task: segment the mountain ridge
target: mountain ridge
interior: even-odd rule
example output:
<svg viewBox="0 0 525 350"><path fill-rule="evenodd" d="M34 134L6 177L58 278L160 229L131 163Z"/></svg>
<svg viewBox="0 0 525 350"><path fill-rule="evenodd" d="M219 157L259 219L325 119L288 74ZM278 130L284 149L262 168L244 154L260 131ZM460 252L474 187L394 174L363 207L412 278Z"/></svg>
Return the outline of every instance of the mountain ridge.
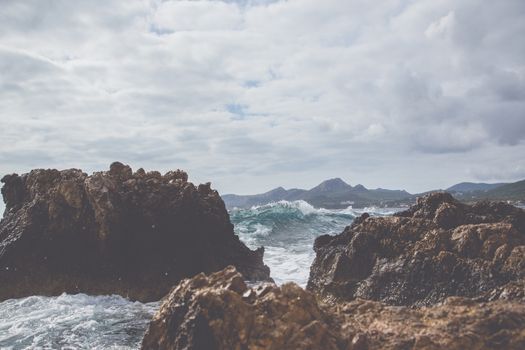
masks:
<svg viewBox="0 0 525 350"><path fill-rule="evenodd" d="M525 202L525 180L521 180L513 183L508 183L489 190L483 191L473 191L457 197L461 200L490 200L517 201Z"/></svg>
<svg viewBox="0 0 525 350"><path fill-rule="evenodd" d="M364 186L360 184L353 187L340 178L331 178L308 190L295 188L287 190L282 187L278 187L264 193L251 195L245 195L225 194L222 197L226 205L229 209L236 207L240 208L249 207L256 205L262 205L282 200L303 200L314 206L319 207L335 209L340 208L345 208L351 205L358 207L362 207L372 205L383 205L388 201L409 199L412 195L404 190L368 189Z"/></svg>
<svg viewBox="0 0 525 350"><path fill-rule="evenodd" d="M361 184L352 186L340 178L336 177L325 180L308 190L304 189L294 188L288 190L281 186L260 194L246 195L226 194L221 196L228 209L239 208L245 208L258 205L262 205L283 200L290 201L303 200L316 207L332 209L339 209L351 206L358 208L370 206L389 206L393 207L406 206L414 203L415 199L419 196L433 192L443 191L451 193L461 201L466 202L473 202L483 200L499 200L515 202L518 204L525 203L525 180L509 183L483 183L461 182L442 190L438 189L416 194L412 194L404 190L394 190L381 188L369 189Z"/></svg>
<svg viewBox="0 0 525 350"><path fill-rule="evenodd" d="M506 183L480 183L466 182L463 182L456 184L446 189L446 191L451 192L464 192L483 191L487 191L495 189L499 187L508 184Z"/></svg>

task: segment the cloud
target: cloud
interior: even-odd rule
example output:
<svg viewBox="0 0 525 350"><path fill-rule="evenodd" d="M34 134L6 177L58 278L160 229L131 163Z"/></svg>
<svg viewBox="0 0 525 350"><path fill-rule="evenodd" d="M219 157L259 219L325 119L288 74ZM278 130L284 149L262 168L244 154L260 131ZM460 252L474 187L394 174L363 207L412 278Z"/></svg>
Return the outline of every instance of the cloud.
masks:
<svg viewBox="0 0 525 350"><path fill-rule="evenodd" d="M241 13L241 8L234 3L229 3L218 1L214 2L194 1L169 1L167 2L162 2L155 12L152 23L152 27L159 30L162 33L173 33L179 31L198 31L231 30L239 29L243 23L243 17Z"/></svg>
<svg viewBox="0 0 525 350"><path fill-rule="evenodd" d="M456 181L474 179L497 168L501 178L518 180L522 173L507 165L521 161L525 135L525 42L516 39L525 36L525 2L518 0L486 3L480 0L408 1L401 0L370 3L361 0L241 1L23 1L3 1L0 21L0 173L26 171L34 167L81 167L90 171L104 168L115 158L133 165L159 169L186 168L195 181L214 181L221 191L255 192L279 185L307 187L325 178L339 176L373 187L402 187L415 191L447 186Z"/></svg>
<svg viewBox="0 0 525 350"><path fill-rule="evenodd" d="M427 29L426 28L425 34L428 38L445 37L451 34L454 29L455 21L455 13L452 11L446 15L442 17L436 21L431 23Z"/></svg>

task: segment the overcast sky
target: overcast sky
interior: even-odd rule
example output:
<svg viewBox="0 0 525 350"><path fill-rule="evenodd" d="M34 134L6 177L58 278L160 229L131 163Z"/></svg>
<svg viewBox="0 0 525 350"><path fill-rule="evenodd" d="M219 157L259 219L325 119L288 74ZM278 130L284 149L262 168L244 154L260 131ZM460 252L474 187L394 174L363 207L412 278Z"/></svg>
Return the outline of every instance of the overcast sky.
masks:
<svg viewBox="0 0 525 350"><path fill-rule="evenodd" d="M25 172L35 167L81 168L89 172L106 169L114 159L151 170L186 169L194 182L210 181L223 193L257 193L277 186L310 188L326 178L340 177L353 185L401 189L414 192L447 187L459 181L513 181L525 178L525 0L421 0L363 1L351 0L241 1L108 1L0 0L0 173Z"/></svg>

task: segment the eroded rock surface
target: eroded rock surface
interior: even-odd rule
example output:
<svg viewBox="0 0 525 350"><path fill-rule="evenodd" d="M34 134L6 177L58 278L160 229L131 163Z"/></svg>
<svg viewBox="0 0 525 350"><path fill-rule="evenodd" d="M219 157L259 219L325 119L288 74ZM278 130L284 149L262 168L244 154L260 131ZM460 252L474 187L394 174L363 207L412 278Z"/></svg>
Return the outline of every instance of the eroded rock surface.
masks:
<svg viewBox="0 0 525 350"><path fill-rule="evenodd" d="M279 287L268 284L252 289L246 286L240 274L231 266L224 270L207 276L200 274L191 279L186 279L172 290L151 322L142 344L143 350L185 350L298 349L334 349L357 350L390 349L523 349L525 345L525 305L521 303L502 301L479 303L463 298L449 298L441 305L417 309L389 306L382 303L360 299L328 305L318 301L313 294L292 283Z"/></svg>
<svg viewBox="0 0 525 350"><path fill-rule="evenodd" d="M279 288L272 284L261 285L256 289L248 288L238 272L231 266L224 270L207 276L203 274L185 280L172 290L151 322L143 341L142 349L152 349L262 349L339 349L341 341L334 318L319 306L314 296L293 283L286 284Z"/></svg>
<svg viewBox="0 0 525 350"><path fill-rule="evenodd" d="M372 218L365 215L337 236L320 236L315 243L316 257L311 269L307 288L330 301L348 301L360 298L380 301L395 305L431 305L442 301L449 296L459 296L476 298L480 301L503 299L524 301L525 255L525 211L507 204L482 202L471 206L460 203L447 193L434 193L419 199L416 205L391 217Z"/></svg>
<svg viewBox="0 0 525 350"><path fill-rule="evenodd" d="M142 168L133 173L130 167L117 162L112 164L109 171L95 173L90 176L77 169L60 171L39 169L23 175L8 175L3 178L2 194L6 203L6 210L0 225L0 300L36 294L53 295L63 293L118 294L143 301L158 300L183 278L202 272L216 271L234 264L248 280L269 279L269 270L262 262L263 250L251 251L235 235L223 202L217 192L211 189L209 184L194 186L183 171L171 171L163 175L155 171L146 173Z"/></svg>
<svg viewBox="0 0 525 350"><path fill-rule="evenodd" d="M359 299L339 306L336 312L342 321L342 335L353 335L352 340L355 344L356 339L362 339L360 346L349 347L349 349L389 349L396 350L409 349L442 350L487 349L523 349L525 345L525 304L516 302L498 301L478 303L470 299L457 297L448 297L442 304L415 309L408 307L387 306L383 303Z"/></svg>

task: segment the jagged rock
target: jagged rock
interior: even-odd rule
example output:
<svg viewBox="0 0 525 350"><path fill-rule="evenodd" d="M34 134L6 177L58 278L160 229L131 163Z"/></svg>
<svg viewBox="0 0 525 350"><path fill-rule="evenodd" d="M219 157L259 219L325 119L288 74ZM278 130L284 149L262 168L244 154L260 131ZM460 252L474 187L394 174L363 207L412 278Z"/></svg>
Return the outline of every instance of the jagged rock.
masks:
<svg viewBox="0 0 525 350"><path fill-rule="evenodd" d="M442 301L449 296L460 296L477 298L490 297L492 301L508 283L517 283L525 277L525 211L504 203L478 203L471 206L458 202L449 193L434 193L418 199L413 207L392 217L371 218L364 215L337 236L320 236L315 243L316 257L311 269L307 288L319 294L328 300L350 300L361 298L383 301L395 305L430 305ZM523 300L523 293L502 293L507 298L516 298Z"/></svg>
<svg viewBox="0 0 525 350"><path fill-rule="evenodd" d="M525 304L499 301L482 303L462 298L449 298L441 305L417 309L388 306L383 303L359 299L348 303L324 304L316 299L314 295L292 283L281 286L267 285L256 289L248 288L232 266L222 271L206 276L202 274L183 281L172 290L151 322L143 340L142 350L175 350L286 349L342 349L346 350L403 349L517 349L522 349L525 344Z"/></svg>
<svg viewBox="0 0 525 350"><path fill-rule="evenodd" d="M117 162L106 172L97 172L90 176L77 169L59 171L38 169L20 176L15 174L4 176L2 192L7 207L0 225L0 300L36 294L53 295L63 293L118 294L143 301L158 300L169 291L172 286L183 278L202 272L217 271L231 264L235 265L248 280L269 279L269 269L262 263L263 249L251 252L235 235L223 202L218 194L208 184L197 187L187 181L187 174L180 170L168 172L164 176L157 172L146 172L140 168L135 174L130 167Z"/></svg>
<svg viewBox="0 0 525 350"><path fill-rule="evenodd" d="M521 303L499 301L483 303L478 303L468 299L456 297L446 298L443 304L415 309L408 307L388 306L382 303L360 299L351 302L338 305L335 312L341 320L342 334L358 334L362 339L359 349L378 350L388 349L393 350L416 349L434 350L493 349L523 349L525 345L525 304Z"/></svg>
<svg viewBox="0 0 525 350"><path fill-rule="evenodd" d="M232 266L222 271L207 276L200 274L191 279L184 280L169 294L151 322L143 340L142 349L204 349L208 350L219 349L229 350L235 349L341 349L343 344L337 329L337 323L317 302L314 296L293 283L286 284L281 287L266 285L256 289L248 288L239 274Z"/></svg>

